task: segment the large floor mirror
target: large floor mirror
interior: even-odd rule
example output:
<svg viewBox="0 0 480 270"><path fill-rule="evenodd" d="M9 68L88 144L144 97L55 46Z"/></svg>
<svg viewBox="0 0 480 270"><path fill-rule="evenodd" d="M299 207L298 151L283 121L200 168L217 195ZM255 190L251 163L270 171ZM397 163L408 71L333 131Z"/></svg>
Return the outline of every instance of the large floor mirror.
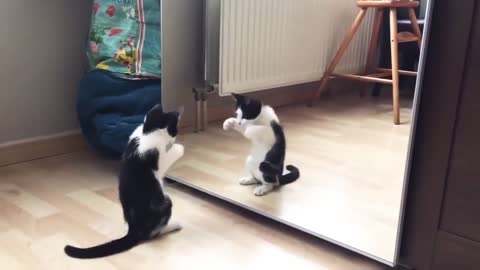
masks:
<svg viewBox="0 0 480 270"><path fill-rule="evenodd" d="M426 46L428 41L428 21L431 1L277 0L206 0L205 5L205 80L213 91L209 96L211 107L209 117L219 121L210 122L204 130L183 134L177 139L186 146L185 156L168 175L174 180L342 246L389 265L396 265L399 248L399 236L402 226L402 209L408 177L410 139L414 130ZM195 106L192 95L187 93L183 102Z"/></svg>

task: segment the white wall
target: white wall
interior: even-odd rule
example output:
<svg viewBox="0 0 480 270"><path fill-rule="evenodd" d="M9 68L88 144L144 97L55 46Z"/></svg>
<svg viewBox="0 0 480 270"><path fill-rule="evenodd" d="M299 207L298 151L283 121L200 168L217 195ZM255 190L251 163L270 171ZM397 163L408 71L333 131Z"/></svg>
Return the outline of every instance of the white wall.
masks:
<svg viewBox="0 0 480 270"><path fill-rule="evenodd" d="M85 42L88 32L92 0L82 1L47 0L43 1L12 0L0 2L0 53L2 66L0 70L0 144L7 142L41 136L46 136L78 129L78 125L75 105L79 81L85 70ZM186 105L187 115L192 117L193 103L191 88L195 85L200 85L202 81L203 59L203 0L162 0L162 64L164 96L166 109L173 109L181 105Z"/></svg>
<svg viewBox="0 0 480 270"><path fill-rule="evenodd" d="M220 43L220 30L221 0L206 0L206 18L205 18L207 27L205 37L206 35L206 60L207 64L206 69L206 79L209 84L219 84L219 67L220 59L219 61Z"/></svg>
<svg viewBox="0 0 480 270"><path fill-rule="evenodd" d="M41 1L21 0L7 0L0 2L0 66L0 143L33 137L60 133L78 128L75 109L75 103L78 83L85 67L84 46L88 29L91 4L91 0L84 1L78 0L45 0Z"/></svg>

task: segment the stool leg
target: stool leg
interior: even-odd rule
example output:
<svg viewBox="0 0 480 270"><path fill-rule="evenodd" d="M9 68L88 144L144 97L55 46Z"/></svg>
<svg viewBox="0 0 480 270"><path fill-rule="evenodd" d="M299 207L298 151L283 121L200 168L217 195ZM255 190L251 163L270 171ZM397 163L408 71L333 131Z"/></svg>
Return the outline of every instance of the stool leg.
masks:
<svg viewBox="0 0 480 270"><path fill-rule="evenodd" d="M418 24L417 18L415 12L416 11L412 8L408 8L409 16L413 30L414 34L418 37L418 41L417 41L419 48L421 48L422 36L422 34L420 28Z"/></svg>
<svg viewBox="0 0 480 270"><path fill-rule="evenodd" d="M377 51L379 34L383 16L383 9L378 7L375 11L375 16L373 25L372 34L370 41L366 65L365 69L364 74L367 75L373 71L377 54L376 53ZM368 85L366 82L362 88L361 87L360 93L360 97L364 97L367 91Z"/></svg>
<svg viewBox="0 0 480 270"><path fill-rule="evenodd" d="M349 32L343 41L338 51L326 70L320 82L320 86L315 93L312 99L309 101L308 106L313 106L314 102L318 99L326 87L332 73L346 51L348 47L359 27L366 14L366 9L361 9L354 22Z"/></svg>
<svg viewBox="0 0 480 270"><path fill-rule="evenodd" d="M398 68L399 70L398 57L398 43L397 30L398 32L397 25L397 12L396 8L390 8L390 26L391 48L391 57L392 79L392 86L393 94L392 92L393 100L393 116L394 124L396 125L400 124L400 118L399 95L399 75Z"/></svg>

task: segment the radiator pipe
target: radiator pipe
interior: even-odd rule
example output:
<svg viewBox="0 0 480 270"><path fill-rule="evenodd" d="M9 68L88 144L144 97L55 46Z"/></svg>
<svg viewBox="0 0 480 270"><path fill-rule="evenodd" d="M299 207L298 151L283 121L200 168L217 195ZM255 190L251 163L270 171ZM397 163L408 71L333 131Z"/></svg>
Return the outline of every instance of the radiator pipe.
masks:
<svg viewBox="0 0 480 270"><path fill-rule="evenodd" d="M201 129L202 131L206 131L207 129L208 121L207 102L207 95L206 91L202 91L201 94L201 100L202 122Z"/></svg>
<svg viewBox="0 0 480 270"><path fill-rule="evenodd" d="M208 95L209 95L213 94L216 90L215 86L213 85L207 85L205 89L202 92L202 97L201 95L202 103L202 107L203 119L202 130L205 131L206 131L208 124L208 104L207 106Z"/></svg>
<svg viewBox="0 0 480 270"><path fill-rule="evenodd" d="M199 91L195 88L193 88L192 91L194 95L194 98L196 106L196 111L194 127L194 132L197 133L200 131L200 123L202 120L201 104L200 95L201 95Z"/></svg>

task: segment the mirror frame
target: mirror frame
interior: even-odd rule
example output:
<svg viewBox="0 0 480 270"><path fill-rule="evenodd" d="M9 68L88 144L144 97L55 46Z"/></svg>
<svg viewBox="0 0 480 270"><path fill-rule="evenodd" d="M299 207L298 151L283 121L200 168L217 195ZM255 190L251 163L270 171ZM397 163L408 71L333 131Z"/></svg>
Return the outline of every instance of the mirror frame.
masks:
<svg viewBox="0 0 480 270"><path fill-rule="evenodd" d="M190 0L179 1L171 0L162 0L162 88L168 91L162 91L162 104L166 110L171 110L185 103L185 100L191 100L192 104L188 103L186 109L188 115L193 115L193 102L191 92L192 88L204 84L208 76L205 69L207 65L205 56L206 48L203 31L198 31L199 27L206 32L205 18L207 5L206 1ZM239 202L191 184L187 181L168 176L167 178L204 193L268 218L332 243L392 267L397 264L400 254L405 209L409 178L412 165L414 145L414 138L416 133L419 107L421 102L423 77L425 69L428 49L432 46L429 42L429 34L431 29L433 8L435 0L428 0L422 44L422 49L419 60L418 74L415 91L412 114L412 126L410 130L403 185L401 192L402 196L397 227L395 254L393 262L388 261L325 236L251 207ZM180 25L184 30L181 36L177 30ZM187 125L192 123L194 119L186 119ZM198 42L203 39L204 43ZM179 54L181 59L178 59Z"/></svg>

